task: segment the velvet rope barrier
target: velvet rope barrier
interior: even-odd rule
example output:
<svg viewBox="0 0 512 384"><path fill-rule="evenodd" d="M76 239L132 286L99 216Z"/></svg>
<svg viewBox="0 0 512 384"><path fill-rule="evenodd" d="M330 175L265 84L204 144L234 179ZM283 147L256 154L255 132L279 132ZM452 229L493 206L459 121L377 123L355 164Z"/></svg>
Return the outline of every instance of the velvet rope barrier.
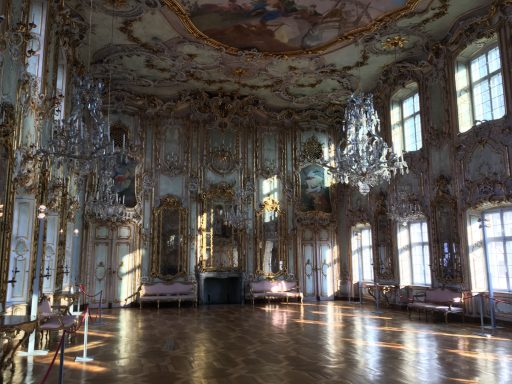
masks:
<svg viewBox="0 0 512 384"><path fill-rule="evenodd" d="M62 336L60 340L57 348L50 364L43 378L38 384L45 384L52 369L54 365L56 359L60 351L61 355L61 365L59 381L60 382L62 381L63 363L64 362L63 358L64 342L66 334L73 334L77 333L80 329L83 323L88 310L88 307L81 313L80 320L76 328L72 331L64 330Z"/></svg>
<svg viewBox="0 0 512 384"><path fill-rule="evenodd" d="M94 317L90 314L89 314L92 321L95 323L99 316L99 322L101 322L102 318L102 300L103 290L101 290L95 294L91 295L87 294L86 289L84 284L79 284L78 287L83 296L83 301L85 304L85 298L87 298L91 299L97 297L99 294L99 305L97 309L97 313L96 317Z"/></svg>

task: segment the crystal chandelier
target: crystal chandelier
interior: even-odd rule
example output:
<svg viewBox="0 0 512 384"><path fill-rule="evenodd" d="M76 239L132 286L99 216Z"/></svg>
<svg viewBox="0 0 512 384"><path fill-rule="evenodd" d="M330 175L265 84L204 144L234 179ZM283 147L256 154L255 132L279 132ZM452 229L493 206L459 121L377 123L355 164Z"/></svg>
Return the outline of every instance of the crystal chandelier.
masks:
<svg viewBox="0 0 512 384"><path fill-rule="evenodd" d="M237 205L232 207L225 213L224 218L225 224L230 226L235 229L239 231L245 229L247 219L241 207Z"/></svg>
<svg viewBox="0 0 512 384"><path fill-rule="evenodd" d="M102 163L107 158L117 156L115 145L110 139L109 125L103 116L102 109L102 95L104 88L103 82L95 81L89 76L80 77L76 76L73 80L73 90L70 116L62 120L54 120L50 138L41 151L45 155L53 159L59 167L63 164L67 165L69 170L73 170L82 175L86 175L93 171L97 163Z"/></svg>
<svg viewBox="0 0 512 384"><path fill-rule="evenodd" d="M404 225L410 222L421 220L425 218L421 205L417 198L413 195L411 195L405 191L401 191L396 193L396 197L390 205L388 215L391 219Z"/></svg>
<svg viewBox="0 0 512 384"><path fill-rule="evenodd" d="M130 218L124 202L124 194L121 198L118 193L114 192L115 183L114 182L114 170L117 159L116 157L106 157L103 163L98 167L96 172L97 176L97 181L95 187L96 193L91 194L88 199L85 212L88 217L100 221L123 222Z"/></svg>
<svg viewBox="0 0 512 384"><path fill-rule="evenodd" d="M373 105L373 95L353 94L347 103L342 130L344 137L337 150L335 162L336 166L331 171L337 179L345 183L358 187L361 194L365 195L374 187L385 181L388 182L398 171L402 174L408 171L407 165L401 156L396 155L382 138L378 134L380 122Z"/></svg>

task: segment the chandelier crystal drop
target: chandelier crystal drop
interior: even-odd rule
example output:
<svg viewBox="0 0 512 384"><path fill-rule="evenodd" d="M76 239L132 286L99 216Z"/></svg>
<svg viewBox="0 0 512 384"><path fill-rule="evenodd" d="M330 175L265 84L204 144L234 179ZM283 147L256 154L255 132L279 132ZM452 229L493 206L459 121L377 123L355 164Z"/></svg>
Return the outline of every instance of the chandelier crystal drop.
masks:
<svg viewBox="0 0 512 384"><path fill-rule="evenodd" d="M353 94L346 105L344 120L341 133L343 138L337 150L335 161L336 165L332 171L335 177L342 182L358 187L361 194L366 195L371 188L388 181L399 172L402 174L408 171L408 167L402 156L395 154L383 139L378 134L380 122L373 105L373 95Z"/></svg>

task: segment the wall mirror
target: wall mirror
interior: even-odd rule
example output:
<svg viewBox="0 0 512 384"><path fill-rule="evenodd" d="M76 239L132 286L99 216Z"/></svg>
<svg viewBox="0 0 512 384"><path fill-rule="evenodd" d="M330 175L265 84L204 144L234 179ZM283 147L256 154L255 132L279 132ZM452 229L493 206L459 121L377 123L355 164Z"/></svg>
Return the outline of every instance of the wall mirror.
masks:
<svg viewBox="0 0 512 384"><path fill-rule="evenodd" d="M437 280L443 284L458 283L462 283L463 279L460 253L459 248L457 205L456 199L451 194L450 180L442 174L436 181L436 195L432 205L434 217L433 223L434 227L434 246L437 252L434 253L433 262L433 271Z"/></svg>
<svg viewBox="0 0 512 384"><path fill-rule="evenodd" d="M394 280L394 270L393 259L391 251L392 225L392 222L388 215L385 203L385 196L379 196L379 207L376 212L375 217L374 252L374 269L376 282L379 283L387 281Z"/></svg>
<svg viewBox="0 0 512 384"><path fill-rule="evenodd" d="M435 226L437 240L435 245L438 251L435 260L436 278L443 283L462 283L462 272L459 248L459 239L457 227L456 201L448 197L443 196L436 199L434 204Z"/></svg>
<svg viewBox="0 0 512 384"><path fill-rule="evenodd" d="M260 210L256 212L256 250L256 274L267 276L275 276L286 272L286 246L285 242L282 238L287 233L285 228L286 224L284 212L279 208L279 201L271 197L268 197L264 199Z"/></svg>
<svg viewBox="0 0 512 384"><path fill-rule="evenodd" d="M176 196L167 195L161 199L161 204L153 211L153 247L151 269L152 276L162 279L169 279L178 274L187 273L187 268L186 258L187 252L187 236L186 223L187 217L186 210L182 205L180 200Z"/></svg>
<svg viewBox="0 0 512 384"><path fill-rule="evenodd" d="M241 210L241 205L237 203L233 187L229 184L225 183L221 183L211 187L208 191L202 194L202 210L200 226L201 250L200 249L199 271L235 271L240 269L242 265L242 252L241 245L245 231L236 225L236 217L242 217L246 214Z"/></svg>

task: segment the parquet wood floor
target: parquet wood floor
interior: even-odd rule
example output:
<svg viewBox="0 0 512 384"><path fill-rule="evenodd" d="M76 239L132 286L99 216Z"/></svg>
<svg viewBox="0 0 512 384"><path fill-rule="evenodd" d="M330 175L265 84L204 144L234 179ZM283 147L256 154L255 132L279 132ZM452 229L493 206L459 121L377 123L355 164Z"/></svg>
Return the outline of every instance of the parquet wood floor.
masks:
<svg viewBox="0 0 512 384"><path fill-rule="evenodd" d="M169 306L158 311L153 307L111 310L105 311L103 325L91 324L89 336L89 355L94 357L94 362L77 363L72 360L82 353L82 335L78 335L66 348L64 383L68 384L79 383L121 383L125 384L164 383L206 383L210 384L251 383L489 383L512 383L512 331L506 328L494 330L492 337L479 336L480 328L477 324L464 324L453 321L448 324L417 319L409 320L405 312L386 309L383 314L373 314L373 308L338 301L326 303L240 305L221 305L178 308ZM37 383L42 379L52 357L52 352L47 357L33 357L33 364L23 357L16 357L16 369L13 375L4 371L4 383ZM58 360L46 383L57 383ZM58 339L55 334L50 341L50 352L55 351Z"/></svg>

